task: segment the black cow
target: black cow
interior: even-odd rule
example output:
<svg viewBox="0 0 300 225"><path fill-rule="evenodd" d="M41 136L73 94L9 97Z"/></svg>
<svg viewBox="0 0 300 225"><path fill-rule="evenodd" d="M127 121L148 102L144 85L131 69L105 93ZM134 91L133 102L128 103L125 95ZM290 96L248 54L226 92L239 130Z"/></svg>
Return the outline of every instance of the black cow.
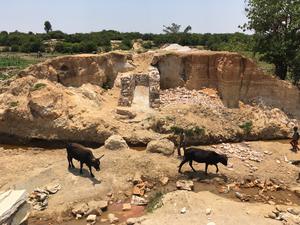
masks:
<svg viewBox="0 0 300 225"><path fill-rule="evenodd" d="M200 163L205 163L205 174L207 174L208 165L215 165L217 170L216 171L217 174L219 170L218 167L217 163L221 163L226 166L227 166L228 158L226 155L215 153L217 152L211 151L198 149L190 147L191 148L184 148L184 157L182 162L180 163L178 172L181 173L181 167L187 162L189 162L190 167L192 168L195 173L197 171L193 168L192 163L194 161Z"/></svg>
<svg viewBox="0 0 300 225"><path fill-rule="evenodd" d="M75 167L72 160L73 158L79 161L80 163L80 172L82 175L82 170L83 164L86 164L88 166L90 173L91 176L94 177L91 167L93 167L98 171L100 171L100 160L104 155L98 158L95 158L91 150L79 144L73 143L71 143L66 146L67 151L67 157L69 165L69 168L75 168Z"/></svg>

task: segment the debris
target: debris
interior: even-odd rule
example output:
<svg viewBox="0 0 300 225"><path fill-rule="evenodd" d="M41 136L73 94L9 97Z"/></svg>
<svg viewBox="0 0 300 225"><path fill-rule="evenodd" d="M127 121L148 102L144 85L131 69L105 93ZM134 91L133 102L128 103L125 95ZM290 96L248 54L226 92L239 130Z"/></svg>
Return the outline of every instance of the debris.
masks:
<svg viewBox="0 0 300 225"><path fill-rule="evenodd" d="M40 211L41 211L46 209L48 205L48 201L49 195L54 194L56 194L61 188L60 184L55 184L53 185L47 185L46 187L42 188L37 188L30 194L29 199L29 204L30 202L33 206L33 209Z"/></svg>
<svg viewBox="0 0 300 225"><path fill-rule="evenodd" d="M166 185L168 183L169 179L168 177L162 177L161 176L160 181L162 185Z"/></svg>
<svg viewBox="0 0 300 225"><path fill-rule="evenodd" d="M108 219L111 224L115 223L119 221L119 217L118 219L114 214L110 213L109 215L108 213Z"/></svg>
<svg viewBox="0 0 300 225"><path fill-rule="evenodd" d="M144 182L140 183L139 183L134 186L132 193L134 195L143 196L145 194L145 190L146 186Z"/></svg>
<svg viewBox="0 0 300 225"><path fill-rule="evenodd" d="M185 214L187 210L186 211L186 207L182 208L180 212L181 214Z"/></svg>
<svg viewBox="0 0 300 225"><path fill-rule="evenodd" d="M187 180L180 180L176 182L176 185L177 189L182 190L192 191L194 186L194 185L193 181Z"/></svg>
<svg viewBox="0 0 300 225"><path fill-rule="evenodd" d="M143 182L142 177L140 173L136 172L134 176L133 180L132 180L134 185L138 184Z"/></svg>
<svg viewBox="0 0 300 225"><path fill-rule="evenodd" d="M211 208L207 208L206 211L206 215L211 215L212 211L212 209Z"/></svg>
<svg viewBox="0 0 300 225"><path fill-rule="evenodd" d="M123 211L127 211L131 210L131 204L129 203L124 203L122 209Z"/></svg>
<svg viewBox="0 0 300 225"><path fill-rule="evenodd" d="M131 200L131 204L134 205L142 206L143 205L147 205L148 203L149 202L145 199L141 197L134 195L133 195Z"/></svg>
<svg viewBox="0 0 300 225"><path fill-rule="evenodd" d="M79 203L72 207L72 211L73 215L75 215L77 218L77 215L81 215L81 216L85 215L88 211L89 210L89 206L85 203Z"/></svg>
<svg viewBox="0 0 300 225"><path fill-rule="evenodd" d="M88 223L95 224L96 222L97 216L95 215L89 215L86 220Z"/></svg>
<svg viewBox="0 0 300 225"><path fill-rule="evenodd" d="M245 194L243 194L239 192L235 192L235 196L242 201L249 201L250 200L250 196Z"/></svg>

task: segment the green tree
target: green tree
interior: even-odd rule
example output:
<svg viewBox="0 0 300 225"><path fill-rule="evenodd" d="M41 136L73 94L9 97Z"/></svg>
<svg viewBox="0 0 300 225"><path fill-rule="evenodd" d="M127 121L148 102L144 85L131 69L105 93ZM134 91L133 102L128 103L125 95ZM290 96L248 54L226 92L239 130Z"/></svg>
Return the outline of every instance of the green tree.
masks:
<svg viewBox="0 0 300 225"><path fill-rule="evenodd" d="M48 32L52 31L52 26L50 22L49 21L45 21L44 26L44 31L45 29L46 33L50 33Z"/></svg>
<svg viewBox="0 0 300 225"><path fill-rule="evenodd" d="M295 62L300 50L300 0L245 0L246 4L246 14L249 20L248 22L241 27L245 30L250 30L254 31L254 53L260 53L263 55L262 59L275 65L275 74L281 79L286 79L288 72L291 72L291 76L294 81L299 75L295 74L299 69Z"/></svg>
<svg viewBox="0 0 300 225"><path fill-rule="evenodd" d="M169 26L165 26L164 24L163 28L164 26L163 32L167 34L175 34L180 33L180 31L181 25L174 23L173 23ZM187 33L191 31L192 29L193 28L189 25L184 29L183 33Z"/></svg>

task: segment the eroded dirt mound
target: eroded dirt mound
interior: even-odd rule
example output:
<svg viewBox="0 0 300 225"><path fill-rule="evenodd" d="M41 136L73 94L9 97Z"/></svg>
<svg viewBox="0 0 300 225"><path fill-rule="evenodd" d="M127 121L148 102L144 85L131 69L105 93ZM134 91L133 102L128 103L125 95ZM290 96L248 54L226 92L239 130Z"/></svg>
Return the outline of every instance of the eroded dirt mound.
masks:
<svg viewBox="0 0 300 225"><path fill-rule="evenodd" d="M18 78L0 83L0 130L2 142L11 137L29 140L73 141L102 144L111 134L119 134L131 145L146 145L153 139L167 138L175 142L174 127L180 127L186 128L199 127L201 132L188 138L188 144L200 144L228 141L286 138L290 135L291 127L297 124L297 120L292 120L289 116L297 116L300 111L299 106L299 90L290 84L260 73L255 66L253 62L235 53L198 51L172 53L164 51L132 55L117 53L109 53L101 55L80 55L59 57L28 68L20 73ZM120 90L116 80L117 75L127 71L136 72L142 72L148 69L151 63L159 68L160 76L160 83L162 90L160 94L161 105L160 109L151 109L147 107L143 107L138 103L148 101L147 95L143 94L147 87L141 92L136 88L133 107L128 108L130 116L119 115L117 107ZM106 91L102 88L114 87ZM235 108L227 108L227 106L238 106ZM185 88L175 88L179 86L185 86Z"/></svg>
<svg viewBox="0 0 300 225"><path fill-rule="evenodd" d="M118 72L126 72L135 68L127 62L129 55L120 53L113 53L115 52L101 55L95 55L91 54L79 55L66 56L58 57L36 65L31 66L23 71L20 72L19 76L22 77L30 75L40 79L48 79L52 81L58 82L66 86L73 86L78 87L86 83L90 83L96 85L103 86L104 84L112 87L117 76Z"/></svg>

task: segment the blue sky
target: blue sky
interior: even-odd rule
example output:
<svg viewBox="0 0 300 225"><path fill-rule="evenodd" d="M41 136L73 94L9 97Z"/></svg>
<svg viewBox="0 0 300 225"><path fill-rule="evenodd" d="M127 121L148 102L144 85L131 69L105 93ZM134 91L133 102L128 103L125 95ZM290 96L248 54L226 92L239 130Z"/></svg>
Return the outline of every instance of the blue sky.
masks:
<svg viewBox="0 0 300 225"><path fill-rule="evenodd" d="M161 33L163 25L167 25L173 22L180 24L183 26L192 25L193 32L202 33L221 33L241 31L237 26L247 21L243 10L245 5L244 0L1 0L0 26L0 30L14 31L17 30L25 32L31 31L36 32L44 32L43 27L44 20L49 20L54 30L61 30L67 33L99 31L105 29L112 29L124 32L130 31Z"/></svg>

